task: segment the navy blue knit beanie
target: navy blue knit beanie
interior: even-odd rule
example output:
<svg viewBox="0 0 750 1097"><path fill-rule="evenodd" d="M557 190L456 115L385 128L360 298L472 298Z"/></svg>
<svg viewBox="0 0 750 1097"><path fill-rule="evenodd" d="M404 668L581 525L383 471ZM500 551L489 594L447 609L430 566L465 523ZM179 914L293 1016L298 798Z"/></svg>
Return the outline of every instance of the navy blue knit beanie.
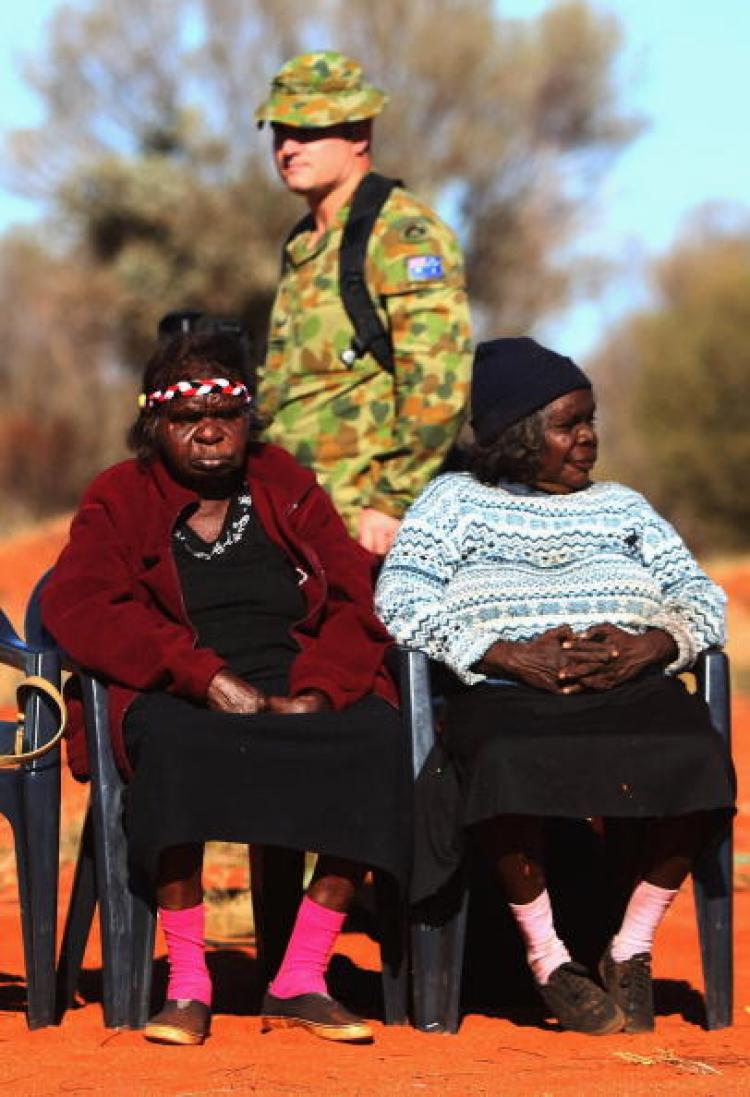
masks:
<svg viewBox="0 0 750 1097"><path fill-rule="evenodd" d="M506 428L571 391L591 388L591 382L571 359L542 346L529 337L495 339L478 344L474 357L471 400L472 406L472 425L477 441L483 445L489 444Z"/></svg>

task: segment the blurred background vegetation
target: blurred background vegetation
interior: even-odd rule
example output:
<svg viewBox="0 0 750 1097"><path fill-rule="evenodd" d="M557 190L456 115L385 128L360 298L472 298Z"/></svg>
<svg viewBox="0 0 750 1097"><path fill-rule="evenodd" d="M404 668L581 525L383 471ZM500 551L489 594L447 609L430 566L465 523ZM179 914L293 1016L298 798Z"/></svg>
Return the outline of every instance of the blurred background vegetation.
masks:
<svg viewBox="0 0 750 1097"><path fill-rule="evenodd" d="M635 139L643 122L626 111L614 76L622 34L616 19L580 2L560 2L533 20L503 20L490 0L129 0L124 4L93 0L73 6L61 5L26 73L44 111L38 127L9 134L3 158L2 182L40 200L46 215L35 227L0 236L0 426L0 515L6 530L73 507L84 484L98 469L124 455L123 432L133 413L137 378L162 312L188 306L241 316L261 348L277 274L279 245L301 209L274 178L268 134L254 128L253 113L277 67L288 57L322 40L356 57L392 100L376 127L376 165L433 202L457 228L465 249L476 336L523 333L607 275L596 254L570 261L570 248L613 158ZM750 309L750 224L718 210L699 216L689 233L652 272L659 294L651 312L626 319L591 363L602 393L606 471L646 491L702 551L747 548L750 526L741 480L750 446L746 424L750 379L745 318Z"/></svg>

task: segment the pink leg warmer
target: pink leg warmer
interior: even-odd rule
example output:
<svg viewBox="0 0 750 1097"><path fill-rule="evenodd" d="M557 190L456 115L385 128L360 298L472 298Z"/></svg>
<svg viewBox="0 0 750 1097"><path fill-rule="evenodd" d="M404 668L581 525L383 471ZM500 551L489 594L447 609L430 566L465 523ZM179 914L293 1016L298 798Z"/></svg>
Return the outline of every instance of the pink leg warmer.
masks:
<svg viewBox="0 0 750 1097"><path fill-rule="evenodd" d="M637 954L651 952L656 931L679 889L667 889L642 881L636 886L628 904L620 930L613 939L611 952L614 962L621 963L630 959Z"/></svg>
<svg viewBox="0 0 750 1097"><path fill-rule="evenodd" d="M539 896L530 903L522 904L508 903L526 946L528 963L537 983L545 984L553 972L562 964L570 961L571 957L555 930L549 894L545 888Z"/></svg>
<svg viewBox="0 0 750 1097"><path fill-rule="evenodd" d="M270 993L276 997L288 998L307 993L328 994L325 978L325 974L334 945L346 918L346 914L330 910L311 900L306 896L301 903L281 967L269 987Z"/></svg>
<svg viewBox="0 0 750 1097"><path fill-rule="evenodd" d="M167 998L181 1000L193 999L210 1006L212 998L212 985L205 961L204 903L182 910L170 910L159 907L159 915L166 942L169 966L169 976Z"/></svg>

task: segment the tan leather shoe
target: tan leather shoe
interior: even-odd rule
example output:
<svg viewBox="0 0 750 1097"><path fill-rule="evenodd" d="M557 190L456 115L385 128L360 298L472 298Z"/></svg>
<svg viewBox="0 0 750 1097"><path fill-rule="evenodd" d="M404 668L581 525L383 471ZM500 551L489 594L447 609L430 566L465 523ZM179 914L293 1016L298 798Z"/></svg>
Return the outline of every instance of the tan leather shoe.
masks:
<svg viewBox="0 0 750 1097"><path fill-rule="evenodd" d="M320 1038L335 1041L362 1043L371 1043L373 1038L372 1030L368 1024L347 1010L333 998L315 992L284 999L266 992L263 1000L261 1014L261 1031L265 1033L274 1028L302 1027Z"/></svg>
<svg viewBox="0 0 750 1097"><path fill-rule="evenodd" d="M200 1001L189 999L168 999L161 1011L151 1018L143 1030L144 1037L153 1042L180 1045L201 1045L209 1034L211 1017L209 1007Z"/></svg>

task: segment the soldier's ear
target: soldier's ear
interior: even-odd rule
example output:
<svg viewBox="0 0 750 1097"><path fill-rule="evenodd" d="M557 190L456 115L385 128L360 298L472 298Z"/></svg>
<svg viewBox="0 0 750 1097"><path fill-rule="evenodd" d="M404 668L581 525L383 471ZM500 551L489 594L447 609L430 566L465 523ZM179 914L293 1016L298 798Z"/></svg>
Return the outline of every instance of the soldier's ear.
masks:
<svg viewBox="0 0 750 1097"><path fill-rule="evenodd" d="M372 119L365 119L350 124L349 138L352 142L358 155L364 155L370 152L372 144Z"/></svg>

